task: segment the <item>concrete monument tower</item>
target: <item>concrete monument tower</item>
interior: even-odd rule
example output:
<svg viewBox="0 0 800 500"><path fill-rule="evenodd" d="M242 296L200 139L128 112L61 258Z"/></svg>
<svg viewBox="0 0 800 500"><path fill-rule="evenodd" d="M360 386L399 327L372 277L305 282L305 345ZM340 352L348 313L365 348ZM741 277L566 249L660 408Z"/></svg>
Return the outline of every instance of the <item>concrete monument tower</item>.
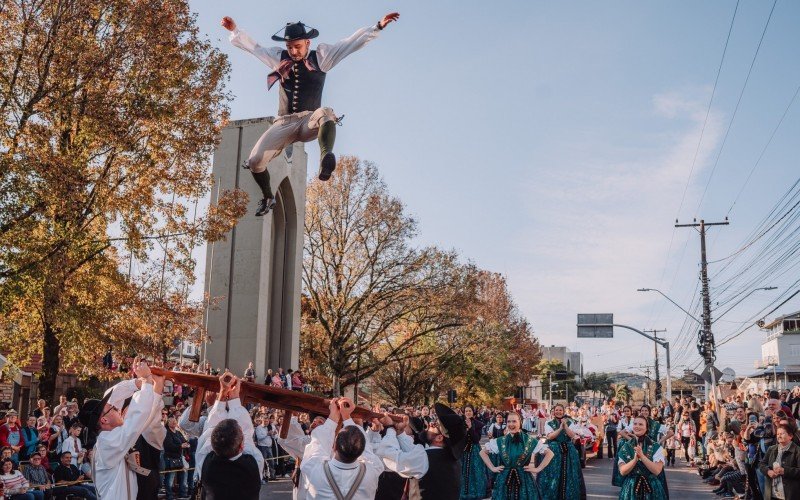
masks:
<svg viewBox="0 0 800 500"><path fill-rule="evenodd" d="M238 188L247 192L250 197L248 212L224 240L208 246L205 277L205 291L212 297L220 298L217 307L207 310L207 327L210 339L204 354L213 367L226 368L241 376L251 360L254 364L257 378L261 381L267 368L298 368L300 322L300 301L307 158L302 142L287 148L269 164L272 188L276 194L277 204L265 217L255 217L254 209L261 194L249 172L241 167L258 138L272 123L273 117L231 121L222 131L221 140L213 158L213 173L216 183L211 198L218 196L218 192Z"/></svg>

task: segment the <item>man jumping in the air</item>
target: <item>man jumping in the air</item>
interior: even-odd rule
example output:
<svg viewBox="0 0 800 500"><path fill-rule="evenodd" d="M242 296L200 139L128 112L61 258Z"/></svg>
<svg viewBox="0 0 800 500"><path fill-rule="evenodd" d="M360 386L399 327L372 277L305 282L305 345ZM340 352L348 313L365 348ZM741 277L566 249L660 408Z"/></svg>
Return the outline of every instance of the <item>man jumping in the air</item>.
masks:
<svg viewBox="0 0 800 500"><path fill-rule="evenodd" d="M275 82L280 82L280 98L278 116L274 123L258 140L243 167L250 169L263 194L256 215L263 216L276 204L271 188L267 164L288 145L298 141L308 142L317 137L320 148L320 166L319 179L324 181L329 179L336 165L336 160L332 150L335 138L336 116L331 108L321 106L321 98L327 72L347 56L359 49L377 36L378 32L400 17L398 13L390 13L383 17L376 25L359 30L351 36L333 45L319 44L316 50L310 50L310 40L319 34L316 29L307 30L303 22L289 23L271 38L275 41L285 42L285 49L278 47L265 48L256 43L247 33L238 29L236 23L229 17L224 17L221 24L226 29L231 31L230 40L232 44L251 53L272 69L267 81L268 90Z"/></svg>

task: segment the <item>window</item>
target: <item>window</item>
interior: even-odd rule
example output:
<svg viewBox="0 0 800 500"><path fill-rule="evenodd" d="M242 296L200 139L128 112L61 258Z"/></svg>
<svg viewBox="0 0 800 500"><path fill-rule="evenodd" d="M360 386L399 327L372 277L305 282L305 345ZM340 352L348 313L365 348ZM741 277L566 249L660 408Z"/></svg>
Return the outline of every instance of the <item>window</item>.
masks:
<svg viewBox="0 0 800 500"><path fill-rule="evenodd" d="M800 344L790 344L790 353L792 357L800 357Z"/></svg>

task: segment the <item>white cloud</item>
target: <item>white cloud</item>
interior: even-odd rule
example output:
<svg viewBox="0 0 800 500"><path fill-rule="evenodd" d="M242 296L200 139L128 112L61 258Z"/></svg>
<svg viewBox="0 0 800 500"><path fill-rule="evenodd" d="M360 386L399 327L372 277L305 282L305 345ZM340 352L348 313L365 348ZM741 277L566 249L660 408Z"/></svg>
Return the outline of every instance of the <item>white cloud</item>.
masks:
<svg viewBox="0 0 800 500"><path fill-rule="evenodd" d="M645 308L655 297L637 293L636 289L644 286L657 287L665 261L675 215L689 175L706 113L708 89L664 92L653 97L650 112L654 125L630 138L632 144L646 144L635 149L581 144L581 138L576 136L571 154L551 161L558 166L538 175L526 188L529 202L526 209L530 222L518 236L519 261L528 265L509 271L513 294L544 344L563 344L583 351L588 370L601 369L608 359L594 355L609 348L608 341L583 341L578 348L575 330L575 315L579 312L614 312L620 322L642 326L648 319ZM711 112L684 205L695 204L694 178L706 167L720 137L720 120ZM676 235L672 255L691 234ZM619 348L623 343L615 339L614 345Z"/></svg>

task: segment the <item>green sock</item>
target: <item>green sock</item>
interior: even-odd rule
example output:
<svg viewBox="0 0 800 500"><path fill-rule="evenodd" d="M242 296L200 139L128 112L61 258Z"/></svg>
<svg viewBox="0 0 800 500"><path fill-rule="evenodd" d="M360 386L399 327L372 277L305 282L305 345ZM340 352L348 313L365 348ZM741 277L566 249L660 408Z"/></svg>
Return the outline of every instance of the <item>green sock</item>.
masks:
<svg viewBox="0 0 800 500"><path fill-rule="evenodd" d="M320 157L324 157L328 153L332 152L336 135L336 123L333 121L328 121L319 126L318 137L318 141L320 149Z"/></svg>

